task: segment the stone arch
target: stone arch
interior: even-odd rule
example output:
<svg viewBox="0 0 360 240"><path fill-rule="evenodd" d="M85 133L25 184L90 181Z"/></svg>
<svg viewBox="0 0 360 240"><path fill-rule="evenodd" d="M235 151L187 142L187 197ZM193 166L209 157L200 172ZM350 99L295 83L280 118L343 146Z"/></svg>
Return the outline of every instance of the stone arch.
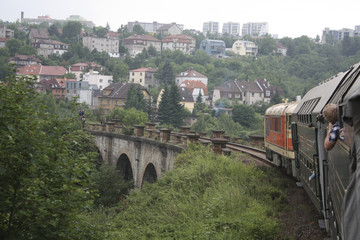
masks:
<svg viewBox="0 0 360 240"><path fill-rule="evenodd" d="M120 175L127 181L134 180L134 178L132 166L130 161L127 155L125 154L121 154L118 160L116 165L116 169L118 170Z"/></svg>
<svg viewBox="0 0 360 240"><path fill-rule="evenodd" d="M156 181L157 181L157 175L155 166L151 163L149 163L146 168L144 172L142 180L142 184L141 184L142 186L145 181L151 183L152 183Z"/></svg>

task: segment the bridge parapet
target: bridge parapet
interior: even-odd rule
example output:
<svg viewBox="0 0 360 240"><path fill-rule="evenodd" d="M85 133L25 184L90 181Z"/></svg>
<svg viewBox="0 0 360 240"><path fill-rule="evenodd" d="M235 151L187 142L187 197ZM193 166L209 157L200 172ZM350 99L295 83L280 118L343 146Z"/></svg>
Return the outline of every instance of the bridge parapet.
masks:
<svg viewBox="0 0 360 240"><path fill-rule="evenodd" d="M190 131L190 127L184 126L179 127L179 132L172 132L172 129L162 128L156 129L156 123L150 123L150 122L143 125L135 125L133 129L133 135L137 137L146 138L166 143L180 145L186 148L189 143L194 143L200 141L200 144L207 146L211 146L214 152L228 154L228 151L223 151L226 147L226 143L230 141L230 137L225 135L225 131L221 130L213 130L212 134L212 138L206 138L206 133L200 133L197 135L194 131ZM103 124L87 124L85 129L92 131L98 131L106 133L124 134L123 131L120 120L114 119L110 122L106 122Z"/></svg>

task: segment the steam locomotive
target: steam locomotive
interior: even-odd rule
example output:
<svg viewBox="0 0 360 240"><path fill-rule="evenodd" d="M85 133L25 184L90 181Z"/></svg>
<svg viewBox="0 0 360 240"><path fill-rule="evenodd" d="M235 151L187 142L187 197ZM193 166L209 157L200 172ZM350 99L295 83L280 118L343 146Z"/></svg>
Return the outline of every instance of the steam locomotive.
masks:
<svg viewBox="0 0 360 240"><path fill-rule="evenodd" d="M325 227L330 233L332 239L360 239L360 233L360 193L360 164L356 164L360 157L360 63L356 63L347 71L336 75L324 81L306 93L302 100L295 102L288 102L275 105L267 109L264 118L264 141L267 158L290 174L297 178L298 184L303 187L311 200L324 218ZM324 147L324 141L327 134L328 123L322 115L325 104L333 103L338 106L338 120L342 134L332 150L326 151Z"/></svg>

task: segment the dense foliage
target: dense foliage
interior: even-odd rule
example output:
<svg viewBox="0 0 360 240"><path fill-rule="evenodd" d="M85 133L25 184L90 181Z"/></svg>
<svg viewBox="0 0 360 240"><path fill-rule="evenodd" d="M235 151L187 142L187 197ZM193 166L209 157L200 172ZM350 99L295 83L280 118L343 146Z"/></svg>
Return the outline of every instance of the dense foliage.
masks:
<svg viewBox="0 0 360 240"><path fill-rule="evenodd" d="M42 98L39 98L33 87L34 80L21 77L11 77L3 80L0 84L0 141L0 238L5 239L80 239L81 235L77 231L81 224L77 218L78 214L91 206L92 202L94 189L89 178L98 159L98 154L91 137L80 130L80 122L75 118L60 118L55 114L50 113ZM74 109L73 116L77 117Z"/></svg>
<svg viewBox="0 0 360 240"><path fill-rule="evenodd" d="M238 160L239 156L231 158L211 153L208 148L203 148L198 145L190 145L189 149L177 157L175 169L165 173L164 177L152 184L145 184L141 191L134 191L119 205L117 216L112 215L114 219L105 219L104 222L113 225L104 236L114 239L260 239L281 239L279 224L276 218L276 211L287 202L282 192L276 187L269 184L269 176L260 170L250 166L246 166Z"/></svg>

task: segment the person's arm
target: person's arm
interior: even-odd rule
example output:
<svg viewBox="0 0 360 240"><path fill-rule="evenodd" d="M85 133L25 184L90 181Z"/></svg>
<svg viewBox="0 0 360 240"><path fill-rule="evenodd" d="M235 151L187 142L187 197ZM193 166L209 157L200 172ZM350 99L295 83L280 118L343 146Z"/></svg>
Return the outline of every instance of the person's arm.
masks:
<svg viewBox="0 0 360 240"><path fill-rule="evenodd" d="M331 130L332 132L333 124L331 123L329 123L328 128L329 129L325 138L324 143L324 148L328 151L329 151L335 146L336 142L336 140L334 141L329 141Z"/></svg>

